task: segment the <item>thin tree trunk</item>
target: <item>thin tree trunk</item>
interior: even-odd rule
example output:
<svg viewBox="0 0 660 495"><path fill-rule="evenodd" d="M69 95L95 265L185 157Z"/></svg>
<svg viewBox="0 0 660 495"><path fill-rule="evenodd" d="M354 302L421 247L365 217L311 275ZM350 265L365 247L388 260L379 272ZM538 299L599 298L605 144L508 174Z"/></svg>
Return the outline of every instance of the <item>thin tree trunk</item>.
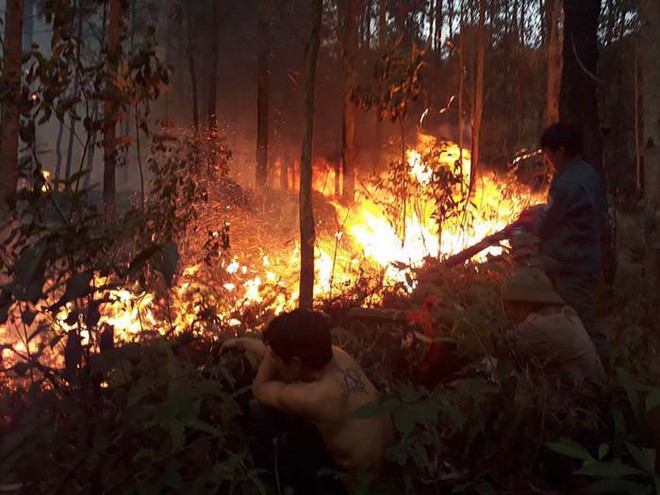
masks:
<svg viewBox="0 0 660 495"><path fill-rule="evenodd" d="M640 8L642 20L642 41L641 64L643 72L644 124L644 179L646 226L646 272L645 277L647 282L649 318L656 332L660 326L660 321L657 317L657 310L660 300L660 224L658 220L660 216L660 4L655 0L640 0Z"/></svg>
<svg viewBox="0 0 660 495"><path fill-rule="evenodd" d="M561 36L561 32L559 24L561 13L561 0L546 0L546 18L548 22L547 55L546 117L546 126L559 121L562 61Z"/></svg>
<svg viewBox="0 0 660 495"><path fill-rule="evenodd" d="M61 170L63 162L62 146L62 142L64 131L64 124L63 119L59 121L58 128L58 132L56 140L55 149L56 160L55 167L54 175L56 180L59 180L61 175Z"/></svg>
<svg viewBox="0 0 660 495"><path fill-rule="evenodd" d="M23 51L27 52L31 51L34 40L34 22L35 18L34 11L34 4L35 0L24 0L24 18L23 41Z"/></svg>
<svg viewBox="0 0 660 495"><path fill-rule="evenodd" d="M199 131L199 111L198 98L197 81L195 63L195 53L196 47L194 42L193 27L193 0L188 0L187 25L187 47L188 65L191 82L191 90L193 121L193 128L196 137Z"/></svg>
<svg viewBox="0 0 660 495"><path fill-rule="evenodd" d="M515 120L517 128L516 141L516 150L522 146L525 115L525 111L524 92L526 76L525 37L525 10L526 4L525 0L521 0L520 5L520 10L516 12L516 24L518 28L518 34L517 55L516 59L517 65L517 72L516 83L517 87L516 98L516 115ZM516 9L518 9L518 2L516 2Z"/></svg>
<svg viewBox="0 0 660 495"><path fill-rule="evenodd" d="M74 139L76 134L77 120L70 118L70 130L67 153L67 158L65 172L65 178L68 179L71 175L73 155ZM81 48L83 29L83 20L82 5L78 1L77 6L78 13L77 38L79 41L77 45L77 56L79 60L81 56L80 46ZM73 87L74 94L77 94L79 79L79 74L77 70L74 76Z"/></svg>
<svg viewBox="0 0 660 495"><path fill-rule="evenodd" d="M464 14L463 9L464 5L463 0L460 1L459 31L459 84L458 107L459 146L459 160L462 168L463 166L463 156L464 140L463 129L464 77Z"/></svg>
<svg viewBox="0 0 660 495"><path fill-rule="evenodd" d="M116 146L116 125L119 117L118 92L117 82L119 62L121 54L122 6L122 0L110 0L108 36L107 50L108 62L108 79L106 83L106 97L104 107L104 135L103 139L104 155L104 167L103 190L104 211L107 220L111 219L115 213L117 147Z"/></svg>
<svg viewBox="0 0 660 495"><path fill-rule="evenodd" d="M342 110L342 161L343 183L343 199L348 204L353 204L355 193L356 163L355 148L355 106L351 98L355 75L355 61L357 49L358 38L356 18L359 11L359 0L343 0L340 4L343 26L339 29L342 42L343 91Z"/></svg>
<svg viewBox="0 0 660 495"><path fill-rule="evenodd" d="M220 0L212 0L211 25L210 43L211 47L211 66L209 82L208 121L209 136L212 138L216 136L218 127L217 114L217 76L219 52L219 4Z"/></svg>
<svg viewBox="0 0 660 495"><path fill-rule="evenodd" d="M312 0L312 26L305 52L305 104L304 108L305 122L304 140L302 145L300 183L300 205L301 257L300 288L299 304L300 308L311 308L313 304L315 227L312 199L312 144L313 140L316 68L320 42L320 34L323 5L323 0Z"/></svg>
<svg viewBox="0 0 660 495"><path fill-rule="evenodd" d="M483 94L485 63L486 37L485 16L486 18L486 0L480 0L478 41L477 52L477 66L475 88L475 93L474 114L472 140L472 159L470 173L470 190L472 191L480 161L480 139L483 116Z"/></svg>
<svg viewBox="0 0 660 495"><path fill-rule="evenodd" d="M639 48L639 38L636 38L635 43L634 79L634 96L635 98L634 125L636 164L636 189L638 193L641 192L642 187L641 172L641 160L642 156L640 138L640 91Z"/></svg>
<svg viewBox="0 0 660 495"><path fill-rule="evenodd" d="M436 0L435 9L435 53L434 62L435 72L434 83L438 86L441 79L442 55L442 31L444 23L444 12L443 14L444 4L443 0ZM436 95L436 101L444 101Z"/></svg>
<svg viewBox="0 0 660 495"><path fill-rule="evenodd" d="M90 148L87 158L87 167L88 172L85 176L83 184L85 189L90 187L95 158L97 145L97 133L93 132L91 137ZM98 63L101 64L103 59L103 53L102 48L106 42L107 24L108 13L107 2L102 6L101 33L99 45ZM99 101L95 99L92 106L92 122L97 122L99 115Z"/></svg>
<svg viewBox="0 0 660 495"><path fill-rule="evenodd" d="M268 135L269 123L268 119L269 105L268 99L269 81L268 75L269 67L268 59L269 55L269 44L268 40L269 34L270 0L260 0L259 5L257 34L258 38L257 71L257 143L256 160L257 164L256 168L255 181L257 187L262 188L266 185L268 173Z"/></svg>
<svg viewBox="0 0 660 495"><path fill-rule="evenodd" d="M18 182L19 170L19 138L20 118L19 103L21 92L21 56L24 7L23 0L7 0L5 22L3 27L5 32L4 42L3 71L6 78L7 90L11 96L2 103L2 110L0 132L0 205L9 204L15 196Z"/></svg>
<svg viewBox="0 0 660 495"><path fill-rule="evenodd" d="M90 186L92 173L93 170L97 144L97 134L93 131L90 141L89 149L87 157L87 163L86 165L87 173L85 176L83 183L84 187L87 188ZM98 106L95 101L95 105L92 111L92 120L95 121L98 119L99 110Z"/></svg>
<svg viewBox="0 0 660 495"><path fill-rule="evenodd" d="M385 51L387 40L387 0L379 0L378 15L378 44L381 56ZM382 121L376 109L376 121L375 132L376 144L375 167L379 166L381 162L383 144Z"/></svg>
<svg viewBox="0 0 660 495"><path fill-rule="evenodd" d="M281 160L280 167L280 188L285 191L289 189L288 185L289 181L288 182L289 168L289 162L291 161L289 157L285 159Z"/></svg>

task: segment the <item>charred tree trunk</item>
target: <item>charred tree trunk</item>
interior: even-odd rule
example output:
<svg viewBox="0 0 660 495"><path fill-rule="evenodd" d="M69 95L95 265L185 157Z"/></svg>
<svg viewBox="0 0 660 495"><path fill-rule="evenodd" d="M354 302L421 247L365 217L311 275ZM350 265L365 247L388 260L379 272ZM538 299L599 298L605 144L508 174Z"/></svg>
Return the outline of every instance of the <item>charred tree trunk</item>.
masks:
<svg viewBox="0 0 660 495"><path fill-rule="evenodd" d="M270 0L260 0L258 16L258 46L257 63L258 67L257 72L257 141L256 160L257 164L256 168L255 181L257 187L262 188L266 185L268 174L268 131L269 127L268 116L268 91L269 85L268 74L269 68L268 59L269 55L268 40L269 34Z"/></svg>
<svg viewBox="0 0 660 495"><path fill-rule="evenodd" d="M596 78L599 54L597 33L601 4L600 0L564 0L564 32L562 81L560 105L560 117L562 121L572 123L582 132L584 139L584 155L586 160L593 165L600 174L604 185L604 195L608 203L607 221L604 225L602 241L603 255L603 273L608 286L612 285L617 265L616 240L616 224L610 197L607 191L607 177L603 165L603 139L600 131L597 96L598 86Z"/></svg>
<svg viewBox="0 0 660 495"><path fill-rule="evenodd" d="M299 307L304 308L311 308L313 304L315 227L312 199L312 150L314 118L316 68L320 43L320 34L323 5L323 0L312 0L312 26L305 52L305 102L304 109L305 123L301 157L300 186L299 206L300 210L301 248L301 263Z"/></svg>
<svg viewBox="0 0 660 495"><path fill-rule="evenodd" d="M107 51L108 60L107 67L106 95L104 106L104 135L103 139L104 157L103 200L106 219L112 218L115 210L117 149L116 142L116 127L119 117L118 91L117 82L119 62L121 54L122 0L110 0Z"/></svg>
<svg viewBox="0 0 660 495"><path fill-rule="evenodd" d="M560 102L562 59L561 38L561 30L559 24L562 9L560 0L546 0L547 42L547 58L546 113L545 118L546 126L559 121L560 113Z"/></svg>
<svg viewBox="0 0 660 495"><path fill-rule="evenodd" d="M486 0L480 0L478 41L477 52L477 65L475 87L474 114L472 140L472 159L470 173L470 189L472 191L479 165L480 153L480 139L483 116L483 93L485 62L486 38L486 29L485 25L486 9Z"/></svg>
<svg viewBox="0 0 660 495"><path fill-rule="evenodd" d="M11 203L16 194L19 172L19 139L20 117L19 103L21 92L21 63L22 35L24 8L23 0L7 0L4 29L5 33L4 40L3 72L6 80L8 95L2 103L2 110L0 136L0 206Z"/></svg>
<svg viewBox="0 0 660 495"><path fill-rule="evenodd" d="M358 43L357 18L361 9L359 4L362 0L343 0L339 2L341 13L341 20L340 35L342 46L343 96L342 105L342 162L343 184L343 199L348 204L353 204L355 193L356 167L355 144L355 106L352 100L352 92L355 79L355 62L357 54Z"/></svg>
<svg viewBox="0 0 660 495"><path fill-rule="evenodd" d="M643 74L644 170L644 185L646 224L646 274L650 320L657 332L660 325L655 314L660 303L660 137L660 4L655 0L640 0L642 23L641 63Z"/></svg>
<svg viewBox="0 0 660 495"><path fill-rule="evenodd" d="M187 49L188 67L191 84L191 99L193 119L193 128L196 137L199 132L199 111L197 85L195 53L196 47L194 42L193 23L193 17L194 13L193 4L193 0L188 0L187 23Z"/></svg>
<svg viewBox="0 0 660 495"><path fill-rule="evenodd" d="M211 51L211 68L209 76L208 122L209 137L212 139L217 135L218 124L217 117L217 75L219 52L219 4L220 0L211 0L212 2L210 43Z"/></svg>

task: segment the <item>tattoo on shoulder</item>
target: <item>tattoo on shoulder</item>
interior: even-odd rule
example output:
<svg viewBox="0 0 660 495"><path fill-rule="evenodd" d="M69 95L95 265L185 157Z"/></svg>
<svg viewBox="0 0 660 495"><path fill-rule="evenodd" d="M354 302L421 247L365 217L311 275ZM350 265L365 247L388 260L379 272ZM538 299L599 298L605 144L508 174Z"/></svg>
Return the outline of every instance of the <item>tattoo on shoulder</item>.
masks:
<svg viewBox="0 0 660 495"><path fill-rule="evenodd" d="M367 389L363 373L358 367L354 367L350 368L339 368L340 375L341 375L343 394L346 398L352 394L367 393Z"/></svg>

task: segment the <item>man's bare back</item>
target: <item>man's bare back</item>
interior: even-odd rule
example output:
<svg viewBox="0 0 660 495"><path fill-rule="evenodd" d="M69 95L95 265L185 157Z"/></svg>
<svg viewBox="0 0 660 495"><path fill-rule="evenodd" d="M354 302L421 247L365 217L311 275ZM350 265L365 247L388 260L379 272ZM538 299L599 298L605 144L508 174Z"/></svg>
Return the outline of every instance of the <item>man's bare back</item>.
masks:
<svg viewBox="0 0 660 495"><path fill-rule="evenodd" d="M223 349L239 348L253 352L262 358L252 389L254 397L260 404L282 412L289 416L314 425L318 430L328 451L336 464L348 470L370 470L376 467L384 457L385 452L394 439L393 426L389 415L359 419L351 417L359 408L377 399L378 393L357 362L342 349L332 346L327 320L320 314L304 310L296 310L277 316L263 333L263 341L249 338L230 339L223 344Z"/></svg>
<svg viewBox="0 0 660 495"><path fill-rule="evenodd" d="M316 382L307 383L309 394L315 398L314 402L318 405L315 415L310 414L310 420L318 429L336 462L348 470L374 468L382 460L386 450L392 442L394 435L390 416L381 416L355 420L351 416L357 409L378 398L376 389L352 357L340 348L333 346L333 358L326 368L323 376Z"/></svg>

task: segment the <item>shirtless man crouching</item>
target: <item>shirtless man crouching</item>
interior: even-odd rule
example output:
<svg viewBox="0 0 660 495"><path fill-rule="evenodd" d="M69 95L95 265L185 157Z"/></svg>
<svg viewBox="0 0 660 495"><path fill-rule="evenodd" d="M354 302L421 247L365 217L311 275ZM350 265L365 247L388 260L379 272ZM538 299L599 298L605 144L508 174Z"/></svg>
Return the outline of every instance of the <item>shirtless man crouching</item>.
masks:
<svg viewBox="0 0 660 495"><path fill-rule="evenodd" d="M296 310L276 316L263 333L263 341L251 338L230 339L221 349L240 349L252 352L262 358L252 389L255 400L250 406L255 439L252 450L256 466L272 473L272 481L278 483L280 487L293 486L296 493L345 493L345 488L337 476L337 472L371 471L378 467L394 437L390 416L355 419L351 417L356 410L378 397L378 392L353 358L341 349L332 346L328 322L323 315L308 310Z"/></svg>

